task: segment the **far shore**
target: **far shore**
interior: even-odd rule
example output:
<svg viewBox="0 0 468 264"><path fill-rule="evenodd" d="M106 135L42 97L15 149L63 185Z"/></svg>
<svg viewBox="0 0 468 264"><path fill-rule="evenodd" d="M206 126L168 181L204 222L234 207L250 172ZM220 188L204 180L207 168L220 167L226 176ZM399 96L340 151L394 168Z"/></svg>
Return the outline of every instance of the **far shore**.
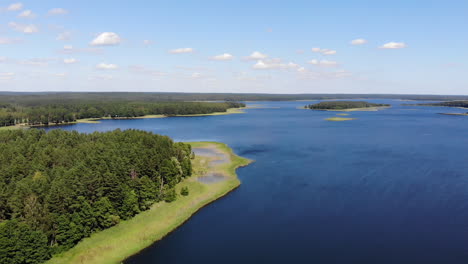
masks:
<svg viewBox="0 0 468 264"><path fill-rule="evenodd" d="M163 118L172 117L187 117L210 116L214 116L236 114L245 114L245 109L249 109L249 107L243 107L241 108L230 108L225 112L217 112L205 114L178 115L149 115L134 117L109 117L93 118L79 119L73 122L53 123L47 125L41 124L29 125L25 123L23 124L19 124L11 126L0 127L0 131L5 130L10 130L25 129L37 127L62 126L60 125L71 125L83 123L92 124L96 124L101 123L100 120L122 120L145 119Z"/></svg>
<svg viewBox="0 0 468 264"><path fill-rule="evenodd" d="M184 223L199 210L227 194L238 187L240 183L236 173L236 169L247 165L254 161L236 155L226 144L215 142L190 142L193 149L205 148L229 157L229 161L221 163L215 163L218 157L197 155L192 162L194 174L177 185L176 190L179 195L176 201L171 203L161 202L154 204L150 210L141 213L129 220L120 222L118 225L94 234L78 243L75 247L64 253L53 257L47 264L79 264L83 263L92 264L113 264L120 263L156 242L162 239ZM200 182L199 177L207 176L208 172L222 174L224 179L218 182L208 184ZM189 187L189 196L180 196L180 190L184 187Z"/></svg>

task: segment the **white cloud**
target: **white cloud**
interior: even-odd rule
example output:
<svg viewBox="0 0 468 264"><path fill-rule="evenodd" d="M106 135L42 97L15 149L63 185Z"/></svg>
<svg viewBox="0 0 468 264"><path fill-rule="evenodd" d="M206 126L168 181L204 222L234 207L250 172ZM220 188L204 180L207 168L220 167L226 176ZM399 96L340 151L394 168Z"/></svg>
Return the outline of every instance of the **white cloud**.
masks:
<svg viewBox="0 0 468 264"><path fill-rule="evenodd" d="M98 48L76 48L71 45L64 45L63 49L59 51L60 53L69 54L84 53L93 54L97 54L102 53L102 49Z"/></svg>
<svg viewBox="0 0 468 264"><path fill-rule="evenodd" d="M400 49L405 48L408 46L403 42L390 42L388 43L387 43L379 47L379 48L384 49Z"/></svg>
<svg viewBox="0 0 468 264"><path fill-rule="evenodd" d="M355 39L350 42L351 45L362 45L367 43L368 41L364 39L360 38L359 39Z"/></svg>
<svg viewBox="0 0 468 264"><path fill-rule="evenodd" d="M251 55L246 57L246 59L251 60L262 60L268 58L268 55L262 53L257 51L254 51Z"/></svg>
<svg viewBox="0 0 468 264"><path fill-rule="evenodd" d="M7 7L7 11L18 11L22 9L23 8L23 4L21 3L13 3L15 4L11 4Z"/></svg>
<svg viewBox="0 0 468 264"><path fill-rule="evenodd" d="M23 18L28 18L32 19L36 17L36 13L35 15L31 10L26 10L22 12L17 16Z"/></svg>
<svg viewBox="0 0 468 264"><path fill-rule="evenodd" d="M226 53L218 55L217 55L211 58L214 60L221 61L225 61L232 60L234 58L233 55Z"/></svg>
<svg viewBox="0 0 468 264"><path fill-rule="evenodd" d="M16 31L22 32L26 34L30 34L39 32L39 30L37 26L32 24L27 25L15 23L16 22L11 22L7 24L10 28Z"/></svg>
<svg viewBox="0 0 468 264"><path fill-rule="evenodd" d="M67 58L62 61L66 64L74 64L78 62L78 60L74 58Z"/></svg>
<svg viewBox="0 0 468 264"><path fill-rule="evenodd" d="M312 48L312 50L313 52L320 53L324 55L334 55L338 52L335 50L326 49L316 48Z"/></svg>
<svg viewBox="0 0 468 264"><path fill-rule="evenodd" d="M95 46L109 46L116 45L120 44L122 40L121 40L120 36L113 32L104 32L100 34L92 41L91 41L90 45Z"/></svg>
<svg viewBox="0 0 468 264"><path fill-rule="evenodd" d="M68 14L68 10L61 8L54 8L48 11L49 16L50 15L64 15Z"/></svg>
<svg viewBox="0 0 468 264"><path fill-rule="evenodd" d="M310 63L310 64L318 66L329 67L335 67L339 65L338 62L334 61L324 60L320 60L314 59L308 62Z"/></svg>
<svg viewBox="0 0 468 264"><path fill-rule="evenodd" d="M270 60L262 60L256 61L258 62L251 67L254 69L262 70L279 69L286 69L284 70L291 69L297 69L301 67L297 64L291 62L287 63L282 63L280 59L272 59Z"/></svg>
<svg viewBox="0 0 468 264"><path fill-rule="evenodd" d="M173 54L177 54L190 53L194 52L194 49L190 48L177 48L179 49L174 49L169 51L169 53Z"/></svg>
<svg viewBox="0 0 468 264"><path fill-rule="evenodd" d="M70 41L72 36L71 32L66 31L61 33L57 36L56 40L61 41Z"/></svg>
<svg viewBox="0 0 468 264"><path fill-rule="evenodd" d="M96 65L97 70L98 69L105 70L114 70L118 68L119 67L115 64L99 63L101 64Z"/></svg>

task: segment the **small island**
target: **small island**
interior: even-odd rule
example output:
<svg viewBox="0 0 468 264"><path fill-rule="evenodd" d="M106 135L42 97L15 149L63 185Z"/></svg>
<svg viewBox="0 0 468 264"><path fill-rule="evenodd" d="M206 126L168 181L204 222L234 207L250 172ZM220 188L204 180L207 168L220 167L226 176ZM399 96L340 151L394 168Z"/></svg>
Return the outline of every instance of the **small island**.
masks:
<svg viewBox="0 0 468 264"><path fill-rule="evenodd" d="M377 111L391 106L388 104L381 104L371 103L363 101L326 101L322 102L305 106L306 109L325 111L342 111L346 112L357 111Z"/></svg>

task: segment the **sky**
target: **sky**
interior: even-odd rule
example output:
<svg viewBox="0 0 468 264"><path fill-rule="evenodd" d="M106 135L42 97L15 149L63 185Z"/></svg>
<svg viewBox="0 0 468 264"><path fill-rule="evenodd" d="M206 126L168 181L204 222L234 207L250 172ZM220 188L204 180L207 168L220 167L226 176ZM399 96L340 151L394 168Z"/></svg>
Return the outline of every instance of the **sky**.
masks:
<svg viewBox="0 0 468 264"><path fill-rule="evenodd" d="M93 91L176 92L259 93L335 93L468 94L468 0L404 0L380 1L370 0L278 1L251 0L247 1L205 0L194 1L160 0L151 1L69 0L0 1L0 91Z"/></svg>

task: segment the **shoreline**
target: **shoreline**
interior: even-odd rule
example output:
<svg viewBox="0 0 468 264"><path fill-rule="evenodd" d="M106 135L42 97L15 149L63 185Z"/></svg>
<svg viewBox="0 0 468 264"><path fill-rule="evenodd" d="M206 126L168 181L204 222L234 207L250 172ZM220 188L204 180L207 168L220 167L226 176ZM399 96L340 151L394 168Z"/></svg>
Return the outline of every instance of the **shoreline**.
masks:
<svg viewBox="0 0 468 264"><path fill-rule="evenodd" d="M82 123L91 124L97 124L101 123L100 120L123 120L146 119L162 118L177 117L187 117L210 116L214 116L236 114L242 114L247 113L243 110L250 108L246 107L239 108L230 108L225 112L216 112L205 114L178 115L148 115L136 117L116 117L114 118L110 117L90 118L82 119L78 119L73 122L53 124L43 125L45 124L32 125L28 125L25 123L12 126L8 126L0 127L0 131L5 130L27 129L31 128L46 127L63 126L70 125L74 125Z"/></svg>
<svg viewBox="0 0 468 264"><path fill-rule="evenodd" d="M140 213L131 219L120 223L113 227L96 233L84 239L71 249L61 254L55 256L45 263L51 264L60 263L105 263L122 263L165 237L189 220L193 215L206 206L223 197L238 187L241 183L236 174L236 169L247 166L254 161L236 155L228 145L216 142L186 142L194 148L206 148L215 150L230 157L230 162L214 166L206 165L218 158L199 155L192 161L194 174L177 185L176 190L179 195L176 201L169 203L163 201L156 203L148 210ZM219 182L206 184L199 181L198 177L203 176L209 172L222 173L225 179ZM179 194L182 187L189 187L189 195L185 197Z"/></svg>

